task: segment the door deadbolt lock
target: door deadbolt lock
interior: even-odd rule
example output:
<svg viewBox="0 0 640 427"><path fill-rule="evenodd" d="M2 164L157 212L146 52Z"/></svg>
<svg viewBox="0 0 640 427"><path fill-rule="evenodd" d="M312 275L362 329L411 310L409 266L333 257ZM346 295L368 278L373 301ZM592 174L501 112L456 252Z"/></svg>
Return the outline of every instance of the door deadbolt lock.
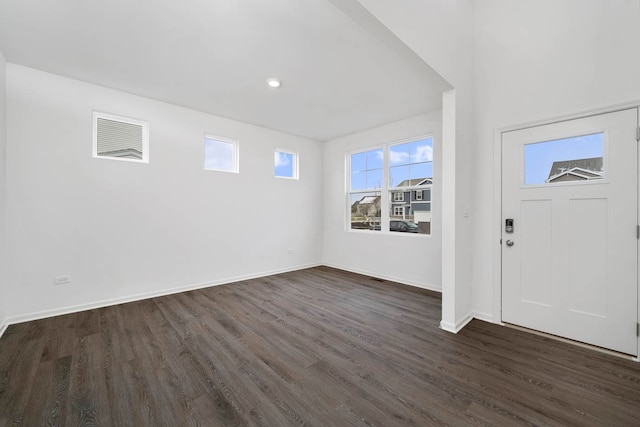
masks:
<svg viewBox="0 0 640 427"><path fill-rule="evenodd" d="M513 233L514 229L514 220L510 218L509 218L505 220L505 232L508 233Z"/></svg>
<svg viewBox="0 0 640 427"><path fill-rule="evenodd" d="M508 240L507 239L506 244L508 247L512 247L514 245L514 241L510 240Z"/></svg>

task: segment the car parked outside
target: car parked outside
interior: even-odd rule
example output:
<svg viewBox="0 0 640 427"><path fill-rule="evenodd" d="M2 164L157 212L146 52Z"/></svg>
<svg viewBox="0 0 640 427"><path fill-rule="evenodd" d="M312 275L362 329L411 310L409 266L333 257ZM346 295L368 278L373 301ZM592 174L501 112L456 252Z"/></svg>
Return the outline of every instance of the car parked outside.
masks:
<svg viewBox="0 0 640 427"><path fill-rule="evenodd" d="M412 222L404 220L390 220L390 231L399 232L418 233L419 229L418 225Z"/></svg>

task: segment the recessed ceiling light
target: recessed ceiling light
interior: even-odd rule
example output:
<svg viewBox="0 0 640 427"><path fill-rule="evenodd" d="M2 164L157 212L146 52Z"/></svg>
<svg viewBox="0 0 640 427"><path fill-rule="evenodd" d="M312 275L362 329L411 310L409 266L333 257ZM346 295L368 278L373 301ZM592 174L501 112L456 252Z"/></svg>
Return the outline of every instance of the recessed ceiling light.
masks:
<svg viewBox="0 0 640 427"><path fill-rule="evenodd" d="M270 78L266 80L268 85L269 86L273 88L277 88L281 87L281 82L279 79L275 78Z"/></svg>

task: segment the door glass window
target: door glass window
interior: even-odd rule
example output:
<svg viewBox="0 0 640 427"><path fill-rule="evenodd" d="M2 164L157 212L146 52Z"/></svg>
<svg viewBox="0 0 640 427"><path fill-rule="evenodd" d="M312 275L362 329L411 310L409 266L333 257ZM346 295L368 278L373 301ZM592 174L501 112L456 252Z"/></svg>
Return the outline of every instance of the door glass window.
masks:
<svg viewBox="0 0 640 427"><path fill-rule="evenodd" d="M604 150L604 133L599 133L528 144L524 145L525 185L531 185L552 184L566 182L586 182L603 178L604 168L603 154Z"/></svg>

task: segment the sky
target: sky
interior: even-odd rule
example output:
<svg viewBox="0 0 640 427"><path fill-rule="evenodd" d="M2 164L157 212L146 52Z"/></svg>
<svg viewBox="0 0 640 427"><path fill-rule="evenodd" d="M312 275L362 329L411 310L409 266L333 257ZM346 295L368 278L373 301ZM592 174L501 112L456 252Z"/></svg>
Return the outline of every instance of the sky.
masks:
<svg viewBox="0 0 640 427"><path fill-rule="evenodd" d="M232 143L217 140L209 138L205 138L205 169L211 170L234 171L234 148ZM275 151L275 161L274 172L275 176L284 177L294 177L294 154L290 153Z"/></svg>
<svg viewBox="0 0 640 427"><path fill-rule="evenodd" d="M233 144L208 138L205 138L205 169L212 170L217 170L233 172L234 170L233 148Z"/></svg>
<svg viewBox="0 0 640 427"><path fill-rule="evenodd" d="M432 137L417 141L389 146L390 187L396 186L406 179L425 178L432 178L433 144ZM351 158L351 190L357 190L379 188L383 187L384 148L380 148L369 151L353 154Z"/></svg>
<svg viewBox="0 0 640 427"><path fill-rule="evenodd" d="M293 178L293 154L289 153L276 151L275 154L275 176Z"/></svg>
<svg viewBox="0 0 640 427"><path fill-rule="evenodd" d="M548 177L554 161L559 161L598 157L603 157L603 133L589 135L524 145L525 167L525 184L530 185L543 184Z"/></svg>

